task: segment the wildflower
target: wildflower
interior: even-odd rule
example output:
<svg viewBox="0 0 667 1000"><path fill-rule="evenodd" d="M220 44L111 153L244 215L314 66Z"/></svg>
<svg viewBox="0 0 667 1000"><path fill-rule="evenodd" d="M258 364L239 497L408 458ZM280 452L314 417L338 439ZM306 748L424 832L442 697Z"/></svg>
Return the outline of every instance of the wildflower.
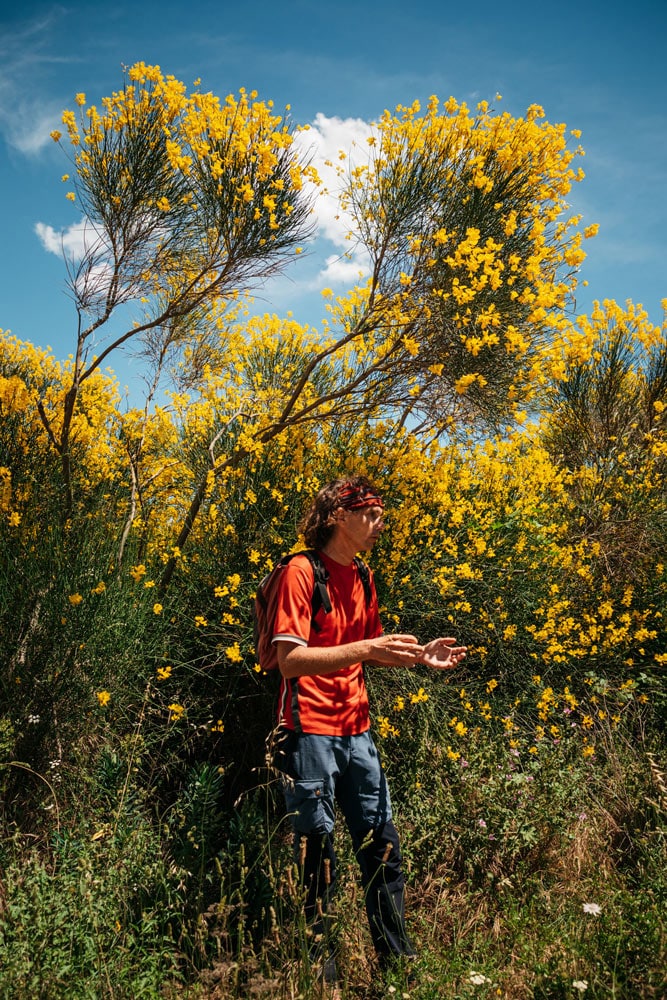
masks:
<svg viewBox="0 0 667 1000"><path fill-rule="evenodd" d="M480 973L472 972L469 977L469 981L474 985L483 985L492 981L487 977Z"/></svg>
<svg viewBox="0 0 667 1000"><path fill-rule="evenodd" d="M158 667L156 672L158 681L162 681L167 679L171 676L172 668L171 666L165 666L163 667Z"/></svg>
<svg viewBox="0 0 667 1000"><path fill-rule="evenodd" d="M83 597L78 593L74 593L76 594L69 595L68 599L70 604L73 606L77 606L83 601Z"/></svg>
<svg viewBox="0 0 667 1000"><path fill-rule="evenodd" d="M170 713L170 721L177 721L183 714L185 710L183 706L177 703L173 703L168 706Z"/></svg>
<svg viewBox="0 0 667 1000"><path fill-rule="evenodd" d="M40 721L40 716L36 714L32 714L30 715L29 715L27 720L28 724L35 725L39 723Z"/></svg>
<svg viewBox="0 0 667 1000"><path fill-rule="evenodd" d="M601 908L599 904L593 903L583 903L583 912L589 914L598 916L602 913Z"/></svg>
<svg viewBox="0 0 667 1000"><path fill-rule="evenodd" d="M105 707L110 700L111 696L109 692L105 690L103 690L96 693L96 696L100 707Z"/></svg>
<svg viewBox="0 0 667 1000"><path fill-rule="evenodd" d="M153 611L155 615L158 615L162 613L163 608L162 604L158 603L155 603L153 607Z"/></svg>
<svg viewBox="0 0 667 1000"><path fill-rule="evenodd" d="M395 737L399 736L399 730L389 722L388 717L380 717L378 720L378 731L381 738L386 738L389 736Z"/></svg>
<svg viewBox="0 0 667 1000"><path fill-rule="evenodd" d="M416 694L412 693L410 695L410 700L412 704L417 704L428 700L429 696L421 686Z"/></svg>
<svg viewBox="0 0 667 1000"><path fill-rule="evenodd" d="M498 681L495 679L490 679L486 685L487 692L490 693L498 686Z"/></svg>
<svg viewBox="0 0 667 1000"><path fill-rule="evenodd" d="M96 594L100 594L106 591L106 586L104 581L100 581L93 589L92 587L91 593Z"/></svg>
<svg viewBox="0 0 667 1000"><path fill-rule="evenodd" d="M216 724L212 726L211 731L214 732L220 732L220 733L224 732L224 725L223 721L219 719Z"/></svg>
<svg viewBox="0 0 667 1000"><path fill-rule="evenodd" d="M146 573L147 572L145 564L139 564L131 568L129 572L135 582L139 582Z"/></svg>
<svg viewBox="0 0 667 1000"><path fill-rule="evenodd" d="M587 981L583 980L575 980L572 984L573 988L583 993L588 987Z"/></svg>
<svg viewBox="0 0 667 1000"><path fill-rule="evenodd" d="M204 627L208 625L208 623L205 617L201 615L197 615L194 620L196 627Z"/></svg>

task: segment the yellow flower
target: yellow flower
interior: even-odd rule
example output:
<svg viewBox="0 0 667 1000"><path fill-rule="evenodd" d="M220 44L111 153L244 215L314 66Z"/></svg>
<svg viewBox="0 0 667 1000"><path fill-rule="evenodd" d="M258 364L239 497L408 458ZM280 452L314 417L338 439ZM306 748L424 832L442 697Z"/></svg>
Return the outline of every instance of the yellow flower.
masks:
<svg viewBox="0 0 667 1000"><path fill-rule="evenodd" d="M162 613L163 608L162 604L156 602L153 606L153 610L154 614L158 615Z"/></svg>
<svg viewBox="0 0 667 1000"><path fill-rule="evenodd" d="M96 693L96 696L100 706L105 707L110 700L111 695L107 690L103 690Z"/></svg>
<svg viewBox="0 0 667 1000"><path fill-rule="evenodd" d="M216 724L212 726L211 731L214 732L220 732L220 733L224 732L224 725L223 721L219 719Z"/></svg>
<svg viewBox="0 0 667 1000"><path fill-rule="evenodd" d="M495 679L490 679L486 685L487 692L490 693L498 686L498 681Z"/></svg>
<svg viewBox="0 0 667 1000"><path fill-rule="evenodd" d="M388 717L379 717L377 721L379 736L386 739L389 736L395 737L399 736L399 730L389 722Z"/></svg>
<svg viewBox="0 0 667 1000"><path fill-rule="evenodd" d="M137 583L146 573L147 571L145 565L141 564L135 566L130 570L130 574Z"/></svg>
<svg viewBox="0 0 667 1000"><path fill-rule="evenodd" d="M104 581L100 581L93 589L92 587L91 593L96 594L100 594L105 592L106 588Z"/></svg>
<svg viewBox="0 0 667 1000"><path fill-rule="evenodd" d="M165 666L163 667L158 667L156 672L157 674L157 680L162 681L167 679L171 676L172 670L172 666Z"/></svg>
<svg viewBox="0 0 667 1000"><path fill-rule="evenodd" d="M183 714L185 710L183 706L177 703L173 703L168 706L170 713L170 721L175 721L179 719Z"/></svg>
<svg viewBox="0 0 667 1000"><path fill-rule="evenodd" d="M413 704L417 704L428 700L429 696L425 691L423 687L420 687L417 693L410 693L410 702Z"/></svg>
<svg viewBox="0 0 667 1000"><path fill-rule="evenodd" d="M69 595L68 599L70 604L73 606L77 606L83 601L83 597L78 593L74 593L76 594Z"/></svg>
<svg viewBox="0 0 667 1000"><path fill-rule="evenodd" d="M201 615L197 615L194 620L196 627L204 627L208 625L208 623L205 617Z"/></svg>

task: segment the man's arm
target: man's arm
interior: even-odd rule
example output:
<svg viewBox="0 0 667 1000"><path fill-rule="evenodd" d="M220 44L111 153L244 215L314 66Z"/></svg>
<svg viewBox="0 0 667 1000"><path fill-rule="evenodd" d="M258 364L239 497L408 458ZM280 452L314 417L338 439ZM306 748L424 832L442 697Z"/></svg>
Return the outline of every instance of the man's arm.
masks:
<svg viewBox="0 0 667 1000"><path fill-rule="evenodd" d="M418 642L415 636L403 634L380 636L331 647L311 647L284 640L277 640L278 663L282 675L287 678L328 674L357 663L363 662L385 666L411 666L420 661L424 649Z"/></svg>

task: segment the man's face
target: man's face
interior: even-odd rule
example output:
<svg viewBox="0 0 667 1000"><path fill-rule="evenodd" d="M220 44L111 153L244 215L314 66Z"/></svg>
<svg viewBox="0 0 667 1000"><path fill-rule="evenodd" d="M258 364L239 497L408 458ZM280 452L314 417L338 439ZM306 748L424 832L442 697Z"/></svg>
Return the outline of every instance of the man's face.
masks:
<svg viewBox="0 0 667 1000"><path fill-rule="evenodd" d="M379 506L364 507L357 510L349 511L341 510L338 519L338 528L355 547L355 551L366 551L371 549L379 537L385 526L384 521L385 512L383 507Z"/></svg>

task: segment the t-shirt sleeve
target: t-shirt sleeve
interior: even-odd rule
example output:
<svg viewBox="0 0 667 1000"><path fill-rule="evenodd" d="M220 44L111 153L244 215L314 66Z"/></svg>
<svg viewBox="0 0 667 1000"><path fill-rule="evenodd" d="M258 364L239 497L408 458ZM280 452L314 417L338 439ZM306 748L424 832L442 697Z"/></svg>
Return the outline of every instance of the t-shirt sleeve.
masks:
<svg viewBox="0 0 667 1000"><path fill-rule="evenodd" d="M310 635L312 614L312 598L314 583L314 577L312 567L308 561L297 557L289 562L282 571L278 588L276 613L272 638L272 642L288 641L307 646Z"/></svg>

